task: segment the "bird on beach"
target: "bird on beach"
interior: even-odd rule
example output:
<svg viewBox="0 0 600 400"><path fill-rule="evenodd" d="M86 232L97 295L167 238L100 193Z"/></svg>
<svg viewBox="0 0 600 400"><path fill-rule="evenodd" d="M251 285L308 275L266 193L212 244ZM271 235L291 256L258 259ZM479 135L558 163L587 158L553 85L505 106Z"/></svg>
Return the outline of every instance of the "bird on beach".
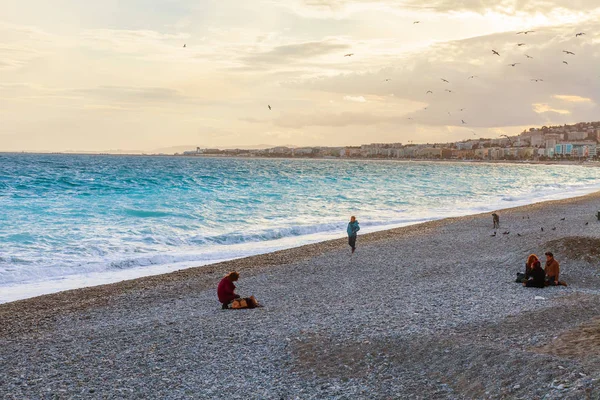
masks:
<svg viewBox="0 0 600 400"><path fill-rule="evenodd" d="M544 232L543 226L542 228L541 226L541 231Z"/></svg>
<svg viewBox="0 0 600 400"><path fill-rule="evenodd" d="M513 64L508 64L508 66L515 67L515 66L521 64L519 63L511 63Z"/></svg>
<svg viewBox="0 0 600 400"><path fill-rule="evenodd" d="M449 81L443 78L441 78L441 80L447 83L449 83Z"/></svg>
<svg viewBox="0 0 600 400"><path fill-rule="evenodd" d="M345 57L350 57L354 55L354 53L348 53L343 56Z"/></svg>
<svg viewBox="0 0 600 400"><path fill-rule="evenodd" d="M565 217L563 218L559 219L562 221L563 221L567 218Z"/></svg>
<svg viewBox="0 0 600 400"><path fill-rule="evenodd" d="M589 223L590 222L586 222L585 225L587 226Z"/></svg>
<svg viewBox="0 0 600 400"><path fill-rule="evenodd" d="M508 231L503 232L504 235L507 235L511 233Z"/></svg>
<svg viewBox="0 0 600 400"><path fill-rule="evenodd" d="M532 59L533 59L533 57L526 54L524 54L527 58Z"/></svg>
<svg viewBox="0 0 600 400"><path fill-rule="evenodd" d="M563 53L564 53L568 55L575 55L575 53L570 51L564 50L563 49Z"/></svg>
<svg viewBox="0 0 600 400"><path fill-rule="evenodd" d="M556 229L556 227L553 227L552 230L555 231Z"/></svg>
<svg viewBox="0 0 600 400"><path fill-rule="evenodd" d="M496 231L494 231L495 232L491 235L489 236L494 237L496 236Z"/></svg>
<svg viewBox="0 0 600 400"><path fill-rule="evenodd" d="M271 106L269 105L268 104L268 109L271 110L272 110Z"/></svg>
<svg viewBox="0 0 600 400"><path fill-rule="evenodd" d="M522 235L518 233L516 233L518 234L516 235L520 237Z"/></svg>
<svg viewBox="0 0 600 400"><path fill-rule="evenodd" d="M585 35L585 33L583 32L579 32L581 33L577 33L575 36L577 37Z"/></svg>
<svg viewBox="0 0 600 400"><path fill-rule="evenodd" d="M497 51L492 49L492 53L495 55L500 56L500 55Z"/></svg>

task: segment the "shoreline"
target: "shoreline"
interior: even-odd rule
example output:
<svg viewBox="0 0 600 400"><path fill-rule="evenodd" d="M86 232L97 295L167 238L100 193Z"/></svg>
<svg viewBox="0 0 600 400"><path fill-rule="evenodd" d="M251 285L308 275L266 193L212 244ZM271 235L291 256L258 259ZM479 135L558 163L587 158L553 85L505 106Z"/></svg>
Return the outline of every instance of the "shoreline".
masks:
<svg viewBox="0 0 600 400"><path fill-rule="evenodd" d="M443 219L359 236L357 252L352 256L344 238L166 274L46 295L0 305L0 393L9 398L217 398L517 398L576 399L600 397L600 343L596 343L600 311L600 234L595 214L600 205L600 191L585 196L543 202L499 210L501 228L494 237L490 213ZM561 264L561 278L569 287L525 288L514 282L515 272L521 272L525 258L532 253L542 254L551 249ZM241 273L238 294L255 295L266 307L253 310L221 310L215 295L216 283L233 268Z"/></svg>
<svg viewBox="0 0 600 400"><path fill-rule="evenodd" d="M258 244L267 248L253 253L232 258L223 257L218 261L197 262L191 261L183 261L174 263L158 264L121 270L114 272L112 278L110 270L84 275L75 274L57 278L55 282L62 283L55 289L50 286L50 290L38 289L53 280L26 283L6 286L6 293L15 293L21 288L31 294L26 297L11 299L18 296L8 296L8 301L0 301L0 305L68 291L115 284L126 281L134 280L146 277L161 276L189 269L202 268L247 258L328 242L338 240L346 240L343 233L327 231L294 237L290 236L279 240L262 242ZM484 211L478 210L468 210L466 214L451 215L447 217L436 215L425 218L418 222L413 221L393 223L383 225L363 226L363 233L366 229L370 232L361 234L361 237L379 232L384 232L452 218L460 218L478 215L484 215L496 211L510 210L515 208L555 201L575 199L596 193L600 193L600 187L592 187L586 190L578 190L584 194L576 193L574 197L561 198L555 193L548 199L535 200L535 198L515 201L516 205L506 208L498 208L505 205L499 204ZM297 240L301 244L288 245L281 242L286 241ZM82 281L89 282L96 278L99 283L85 284L81 285ZM276 250L268 250L269 246ZM330 238L337 235L336 239ZM566 196L572 196L571 192Z"/></svg>
<svg viewBox="0 0 600 400"><path fill-rule="evenodd" d="M210 154L204 155L186 155L166 154L112 153L76 153L54 152L45 153L31 152L0 152L0 155L4 154L17 155L23 154L28 155L91 156L134 157L163 157L186 158L205 158L226 159L259 160L325 160L329 161L333 160L344 161L365 161L369 162L376 161L407 162L447 163L500 164L535 165L564 165L577 166L600 167L600 160L546 160L542 161L538 160L502 160L454 159L403 158L339 157L281 157L275 156L271 157L259 156L239 156L217 155Z"/></svg>
<svg viewBox="0 0 600 400"><path fill-rule="evenodd" d="M94 300L95 295L101 297L139 290L158 289L167 283L195 279L203 279L205 283L213 281L215 286L219 279L232 269L238 272L256 274L266 272L269 268L291 264L327 253L347 248L347 239L343 237L284 249L271 252L198 266L111 283L72 289L22 299L0 304L0 338L6 316L12 312L28 312L34 310L49 310L45 302L51 302L55 311L57 304L71 310L70 304L81 297L88 299L84 302L90 306L104 304L106 300ZM486 211L481 213L438 219L391 229L386 229L359 235L359 245L370 244L410 236L425 235L432 230L460 221L489 218L490 213ZM497 210L501 215L507 212L517 212L586 201L596 199L600 200L600 190L586 195L556 200L549 200Z"/></svg>

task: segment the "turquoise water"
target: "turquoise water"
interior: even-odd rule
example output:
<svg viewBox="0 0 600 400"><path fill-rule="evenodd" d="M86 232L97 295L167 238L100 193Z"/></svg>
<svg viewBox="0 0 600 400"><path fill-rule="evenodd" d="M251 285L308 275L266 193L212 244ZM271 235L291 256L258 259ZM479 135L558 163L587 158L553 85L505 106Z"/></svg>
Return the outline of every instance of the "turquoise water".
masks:
<svg viewBox="0 0 600 400"><path fill-rule="evenodd" d="M404 162L382 161L230 159L204 158L63 155L0 154L0 294L0 302L41 293L135 277L289 247L345 235L345 227L350 215L356 215L362 227L361 233L443 217L476 213L549 199L569 197L597 190L600 186L600 169L577 166Z"/></svg>

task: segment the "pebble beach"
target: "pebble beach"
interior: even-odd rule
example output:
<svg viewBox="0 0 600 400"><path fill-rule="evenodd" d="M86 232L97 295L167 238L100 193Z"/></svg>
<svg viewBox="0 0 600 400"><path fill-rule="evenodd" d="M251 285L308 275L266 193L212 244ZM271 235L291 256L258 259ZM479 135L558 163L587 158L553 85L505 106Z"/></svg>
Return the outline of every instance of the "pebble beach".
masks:
<svg viewBox="0 0 600 400"><path fill-rule="evenodd" d="M352 256L344 238L167 274L47 295L0 305L0 397L4 399L521 399L600 399L600 223L595 216L600 207L600 192L581 197L547 202L498 211L502 227L494 234L490 213L441 220L358 236L358 251ZM543 262L545 251L552 251L561 266L561 278L568 287L526 288L514 282L517 272L523 272L526 256L535 252ZM237 291L243 296L255 295L265 307L251 310L221 310L215 292L218 281L231 269L241 272Z"/></svg>

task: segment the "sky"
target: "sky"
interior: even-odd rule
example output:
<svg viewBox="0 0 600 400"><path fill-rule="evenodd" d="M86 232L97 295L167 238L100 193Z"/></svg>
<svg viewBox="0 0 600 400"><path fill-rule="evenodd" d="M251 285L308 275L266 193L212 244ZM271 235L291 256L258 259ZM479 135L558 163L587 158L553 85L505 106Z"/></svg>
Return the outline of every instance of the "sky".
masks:
<svg viewBox="0 0 600 400"><path fill-rule="evenodd" d="M379 142L426 143L516 134L528 127L600 120L600 0L104 0L100 3L75 0L1 0L0 5L0 151L155 151L175 146L223 147L256 145L339 146Z"/></svg>

